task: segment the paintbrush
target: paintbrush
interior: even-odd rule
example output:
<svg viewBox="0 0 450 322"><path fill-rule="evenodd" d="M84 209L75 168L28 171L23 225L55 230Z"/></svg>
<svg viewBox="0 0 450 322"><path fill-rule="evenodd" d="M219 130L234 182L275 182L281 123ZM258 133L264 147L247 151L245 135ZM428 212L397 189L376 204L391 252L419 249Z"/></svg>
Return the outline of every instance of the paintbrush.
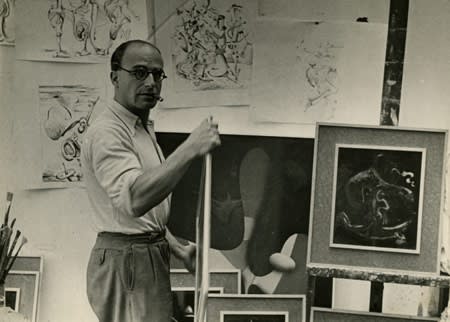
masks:
<svg viewBox="0 0 450 322"><path fill-rule="evenodd" d="M8 273L12 267L19 253L22 248L27 242L28 241L26 237L23 237L19 246L16 252L10 261L7 267L6 267L5 271L1 272L0 281L0 283L4 283L5 280Z"/></svg>
<svg viewBox="0 0 450 322"><path fill-rule="evenodd" d="M10 238L12 234L12 229L11 231L10 227L6 227L6 228L0 239L0 247L1 251L0 256L0 274L4 275L3 274L3 269L5 261L7 261L7 257L8 249Z"/></svg>
<svg viewBox="0 0 450 322"><path fill-rule="evenodd" d="M6 245L5 246L4 253L1 254L7 253L5 259L2 263L0 267L0 271L2 275L6 272L5 270L10 259L13 253L13 251L21 234L21 230L17 230L15 234L14 239L12 244L9 248L9 251L8 249L10 239L8 240L8 244ZM11 230L11 236L12 234L12 228Z"/></svg>
<svg viewBox="0 0 450 322"><path fill-rule="evenodd" d="M13 193L9 192L7 192L7 208L4 219L4 225L8 227L9 215L12 203L13 195Z"/></svg>

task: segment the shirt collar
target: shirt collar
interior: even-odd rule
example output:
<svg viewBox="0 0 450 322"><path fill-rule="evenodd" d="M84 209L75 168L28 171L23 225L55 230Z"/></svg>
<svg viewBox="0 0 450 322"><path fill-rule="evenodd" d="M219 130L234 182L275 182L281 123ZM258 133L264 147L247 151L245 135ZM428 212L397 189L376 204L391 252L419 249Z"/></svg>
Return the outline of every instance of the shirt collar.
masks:
<svg viewBox="0 0 450 322"><path fill-rule="evenodd" d="M125 108L125 107L113 99L109 105L109 106L113 113L117 115L124 123L130 131L133 136L134 136L136 132L136 128L142 123L139 117ZM147 122L147 128L152 131L153 131L154 125L154 121L150 119Z"/></svg>

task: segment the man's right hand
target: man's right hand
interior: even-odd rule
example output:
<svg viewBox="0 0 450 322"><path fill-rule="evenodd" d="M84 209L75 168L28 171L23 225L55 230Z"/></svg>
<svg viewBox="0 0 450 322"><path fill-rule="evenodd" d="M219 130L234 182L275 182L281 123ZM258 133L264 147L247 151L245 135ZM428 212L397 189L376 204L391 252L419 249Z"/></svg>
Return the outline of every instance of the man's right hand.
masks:
<svg viewBox="0 0 450 322"><path fill-rule="evenodd" d="M208 120L209 119L205 119L189 136L186 141L193 148L196 155L199 156L203 156L205 155L221 144L218 128L218 124Z"/></svg>

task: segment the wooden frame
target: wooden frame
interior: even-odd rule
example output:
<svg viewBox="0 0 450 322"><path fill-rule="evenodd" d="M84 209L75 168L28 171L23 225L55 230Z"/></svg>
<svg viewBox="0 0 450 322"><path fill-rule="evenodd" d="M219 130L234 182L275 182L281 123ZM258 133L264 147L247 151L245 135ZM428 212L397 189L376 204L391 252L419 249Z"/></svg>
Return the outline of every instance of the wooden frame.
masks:
<svg viewBox="0 0 450 322"><path fill-rule="evenodd" d="M220 322L250 322L248 321L255 322L289 322L289 312L285 311L226 311L220 311ZM276 318L281 318L283 319L273 320ZM269 317L271 319L264 319ZM256 319L255 317L261 317Z"/></svg>
<svg viewBox="0 0 450 322"><path fill-rule="evenodd" d="M301 322L306 320L306 295L283 295L275 294L271 295L263 294L211 294L208 296L207 317L207 321L219 321L227 322L222 319L227 314L241 315L254 314L268 315L273 314L279 315L283 314L289 318L285 322Z"/></svg>
<svg viewBox="0 0 450 322"><path fill-rule="evenodd" d="M307 261L308 268L316 268L358 269L385 272L411 273L435 275L439 273L440 253L440 226L444 196L443 189L447 141L447 130L418 129L382 126L363 126L342 124L318 123L316 127L316 135L314 155L312 192ZM372 194L365 195L366 204L356 203L357 207L376 205L372 208L360 208L367 210L364 214L378 225L379 231L386 231L385 221L375 221L373 215L383 210L382 199L386 199L387 190L394 186L404 186L404 182L399 185L382 178L387 172L371 171L372 177L367 173L355 175L356 179L350 184L359 183L360 187L348 184L339 188L336 182L337 154L339 147L356 147L366 153L371 150L384 151L402 157L409 153L417 153L420 157L416 163L420 163L421 175L417 174L416 179L420 178L420 186L414 200L408 193L403 194L409 198L404 203L416 200L417 222L417 246L411 249L401 249L397 247L375 247L333 242L334 208L336 190L345 194L355 186L361 193L367 186L370 178L375 178L389 187L377 194L381 189L376 184L367 190ZM362 227L366 229L370 225L353 225L352 220L346 227ZM405 169L397 169L399 173L407 170L406 166ZM406 190L394 187L399 191L405 192ZM387 204L392 204L392 199L388 199Z"/></svg>
<svg viewBox="0 0 450 322"><path fill-rule="evenodd" d="M210 278L209 289L213 290L219 289L224 290L220 293L237 294L241 294L241 271L238 269L224 269L222 270L216 269L209 272ZM172 289L175 290L187 290L195 288L195 276L186 269L171 269L170 274Z"/></svg>
<svg viewBox="0 0 450 322"><path fill-rule="evenodd" d="M310 322L323 322L327 321L342 322L355 322L362 321L385 322L429 322L433 321L437 322L441 319L438 317L419 317L400 315L387 314L370 312L365 312L345 310L338 310L326 308L312 307L310 317Z"/></svg>

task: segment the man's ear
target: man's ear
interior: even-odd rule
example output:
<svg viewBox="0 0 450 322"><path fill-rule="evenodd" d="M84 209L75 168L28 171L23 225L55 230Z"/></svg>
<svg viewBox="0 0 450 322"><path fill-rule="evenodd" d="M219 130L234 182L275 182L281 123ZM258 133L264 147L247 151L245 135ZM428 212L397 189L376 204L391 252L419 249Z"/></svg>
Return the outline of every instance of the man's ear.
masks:
<svg viewBox="0 0 450 322"><path fill-rule="evenodd" d="M110 77L111 81L114 86L114 87L118 86L118 76L116 71L111 71L110 73Z"/></svg>

